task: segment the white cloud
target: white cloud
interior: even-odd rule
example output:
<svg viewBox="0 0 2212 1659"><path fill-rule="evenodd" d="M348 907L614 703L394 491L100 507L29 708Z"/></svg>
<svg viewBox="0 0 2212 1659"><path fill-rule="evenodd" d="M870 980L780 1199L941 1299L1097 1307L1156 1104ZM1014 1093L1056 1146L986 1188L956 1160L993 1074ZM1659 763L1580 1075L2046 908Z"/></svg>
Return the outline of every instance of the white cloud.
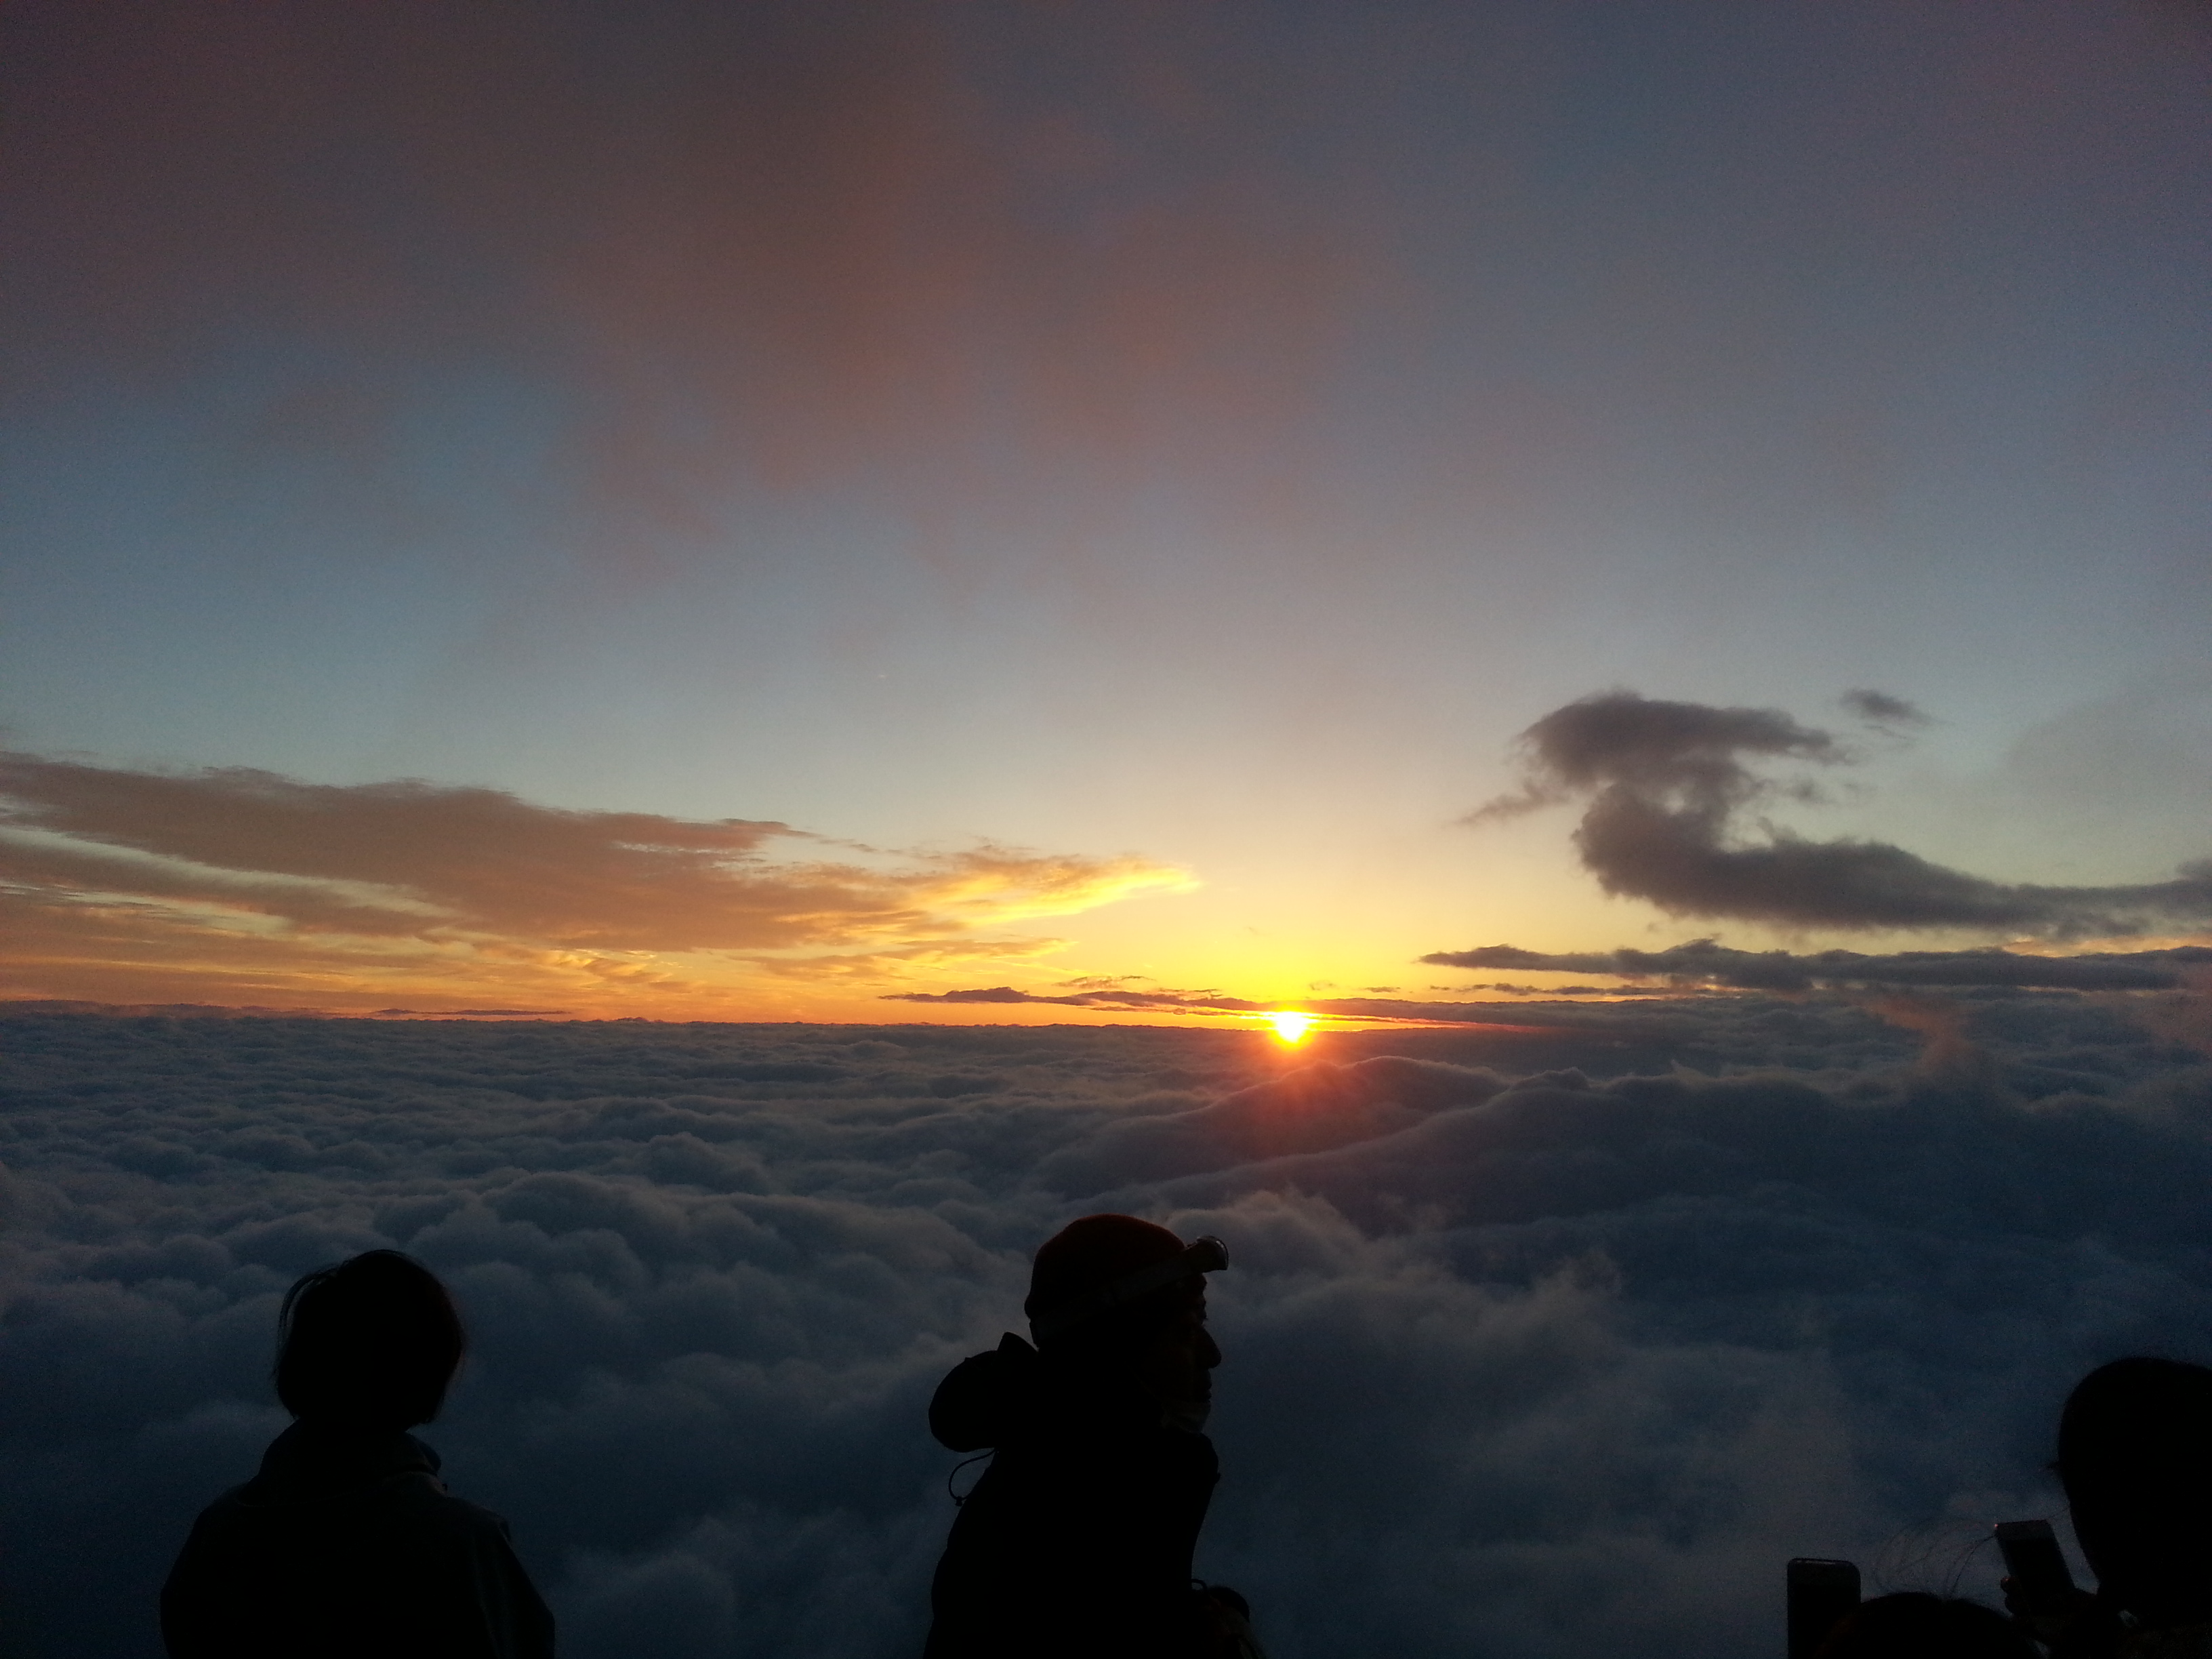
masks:
<svg viewBox="0 0 2212 1659"><path fill-rule="evenodd" d="M449 1416L430 1431L456 1490L502 1511L562 1619L567 1654L892 1656L919 1644L928 1572L952 1512L922 1409L943 1370L1018 1322L1027 1251L1067 1216L1113 1205L1229 1237L1237 1266L1216 1283L1216 1322L1229 1355L1213 1427L1227 1473L1200 1551L1200 1571L1247 1590L1279 1655L1766 1655L1778 1638L1780 1562L1793 1553L1875 1556L1898 1533L2049 1509L2040 1475L2054 1407L2075 1375L2119 1352L2209 1348L2212 1071L2086 998L2006 993L1967 1000L1924 1064L1908 1034L1846 1004L1749 1000L1576 1010L1584 1027L1539 1037L1440 1030L1330 1038L1324 1065L1292 1073L1254 1035L1218 1030L398 1023L20 1015L8 1021L0 1267L12 1409L0 1430L2 1587L25 1651L58 1656L155 1654L152 1595L193 1510L251 1468L278 1421L264 1378L276 1296L300 1270L376 1243L417 1251L465 1298L477 1349Z"/></svg>

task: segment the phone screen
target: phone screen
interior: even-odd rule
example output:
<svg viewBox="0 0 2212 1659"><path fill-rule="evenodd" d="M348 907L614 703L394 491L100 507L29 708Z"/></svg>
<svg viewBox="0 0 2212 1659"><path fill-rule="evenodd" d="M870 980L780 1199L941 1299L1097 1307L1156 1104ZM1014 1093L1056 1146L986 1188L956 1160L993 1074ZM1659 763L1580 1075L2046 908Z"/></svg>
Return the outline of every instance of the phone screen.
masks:
<svg viewBox="0 0 2212 1659"><path fill-rule="evenodd" d="M2063 1599L2075 1588L2070 1571L2049 1522L2046 1519L1998 1523L1994 1531L2009 1576L2021 1597L2043 1605Z"/></svg>
<svg viewBox="0 0 2212 1659"><path fill-rule="evenodd" d="M1788 1659L1811 1659L1836 1626L1858 1606L1862 1592L1859 1569L1848 1560L1797 1557L1788 1563Z"/></svg>

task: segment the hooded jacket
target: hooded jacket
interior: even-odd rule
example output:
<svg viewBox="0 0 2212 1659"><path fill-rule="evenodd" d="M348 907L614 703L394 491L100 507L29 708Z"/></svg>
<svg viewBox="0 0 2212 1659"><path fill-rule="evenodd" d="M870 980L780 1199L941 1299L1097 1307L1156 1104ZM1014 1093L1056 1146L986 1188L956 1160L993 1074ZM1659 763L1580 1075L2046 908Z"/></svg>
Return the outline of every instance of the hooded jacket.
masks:
<svg viewBox="0 0 2212 1659"><path fill-rule="evenodd" d="M554 1621L514 1553L504 1519L445 1492L435 1452L408 1433L337 1429L297 1421L267 1448L257 1478L224 1494L199 1516L161 1592L161 1624L171 1659L381 1659L402 1654L428 1659L551 1659Z"/></svg>
<svg viewBox="0 0 2212 1659"><path fill-rule="evenodd" d="M933 1584L933 1622L926 1659L1030 1659L1045 1653L1075 1659L1178 1659L1214 1651L1214 1639L1191 1580L1194 1546L1218 1476L1215 1450L1204 1434L1164 1425L1159 1404L1093 1355L1036 1350L1009 1334L997 1350L963 1360L942 1382L929 1410L933 1434L956 1452L994 1448L991 1464L962 1504Z"/></svg>

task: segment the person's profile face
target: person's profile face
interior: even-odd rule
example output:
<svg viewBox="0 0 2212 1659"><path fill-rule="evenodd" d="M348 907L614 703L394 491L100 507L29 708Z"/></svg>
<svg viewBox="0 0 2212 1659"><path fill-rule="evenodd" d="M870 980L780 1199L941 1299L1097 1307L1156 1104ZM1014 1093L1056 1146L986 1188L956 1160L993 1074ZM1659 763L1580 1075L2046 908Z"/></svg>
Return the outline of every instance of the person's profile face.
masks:
<svg viewBox="0 0 2212 1659"><path fill-rule="evenodd" d="M1211 1397L1211 1371L1220 1364L1223 1355L1207 1328L1203 1291L1157 1329L1139 1361L1138 1379L1147 1393L1164 1402L1201 1401Z"/></svg>

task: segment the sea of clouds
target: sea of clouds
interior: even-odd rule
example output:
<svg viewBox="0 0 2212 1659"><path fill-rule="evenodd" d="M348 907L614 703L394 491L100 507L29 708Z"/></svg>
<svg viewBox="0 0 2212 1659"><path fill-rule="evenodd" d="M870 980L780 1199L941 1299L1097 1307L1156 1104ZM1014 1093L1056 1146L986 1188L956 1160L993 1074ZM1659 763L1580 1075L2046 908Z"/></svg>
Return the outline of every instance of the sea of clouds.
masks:
<svg viewBox="0 0 2212 1659"><path fill-rule="evenodd" d="M476 1351L447 1415L428 1431L454 1491L506 1514L574 1659L609 1656L898 1656L919 1651L930 1571L954 1510L924 1407L944 1370L1018 1324L1029 1251L1073 1215L1124 1209L1229 1240L1236 1266L1214 1281L1214 1323L1226 1353L1212 1428L1225 1469L1198 1567L1248 1593L1275 1656L1757 1656L1779 1650L1782 1561L1800 1553L1858 1558L1879 1586L1990 1589L1994 1565L1967 1547L1991 1520L2055 1511L2045 1464L2057 1404L2092 1364L2132 1351L2212 1359L2212 1068L2113 997L1995 988L1940 1005L1749 996L1554 1010L1548 1031L1373 1031L1330 1036L1292 1056L1247 1030L362 1021L19 1012L2 1020L0 1652L121 1658L157 1653L157 1587L197 1509L245 1477L283 1420L265 1380L277 1298L298 1273L366 1247L402 1246L444 1274L463 1299Z"/></svg>

